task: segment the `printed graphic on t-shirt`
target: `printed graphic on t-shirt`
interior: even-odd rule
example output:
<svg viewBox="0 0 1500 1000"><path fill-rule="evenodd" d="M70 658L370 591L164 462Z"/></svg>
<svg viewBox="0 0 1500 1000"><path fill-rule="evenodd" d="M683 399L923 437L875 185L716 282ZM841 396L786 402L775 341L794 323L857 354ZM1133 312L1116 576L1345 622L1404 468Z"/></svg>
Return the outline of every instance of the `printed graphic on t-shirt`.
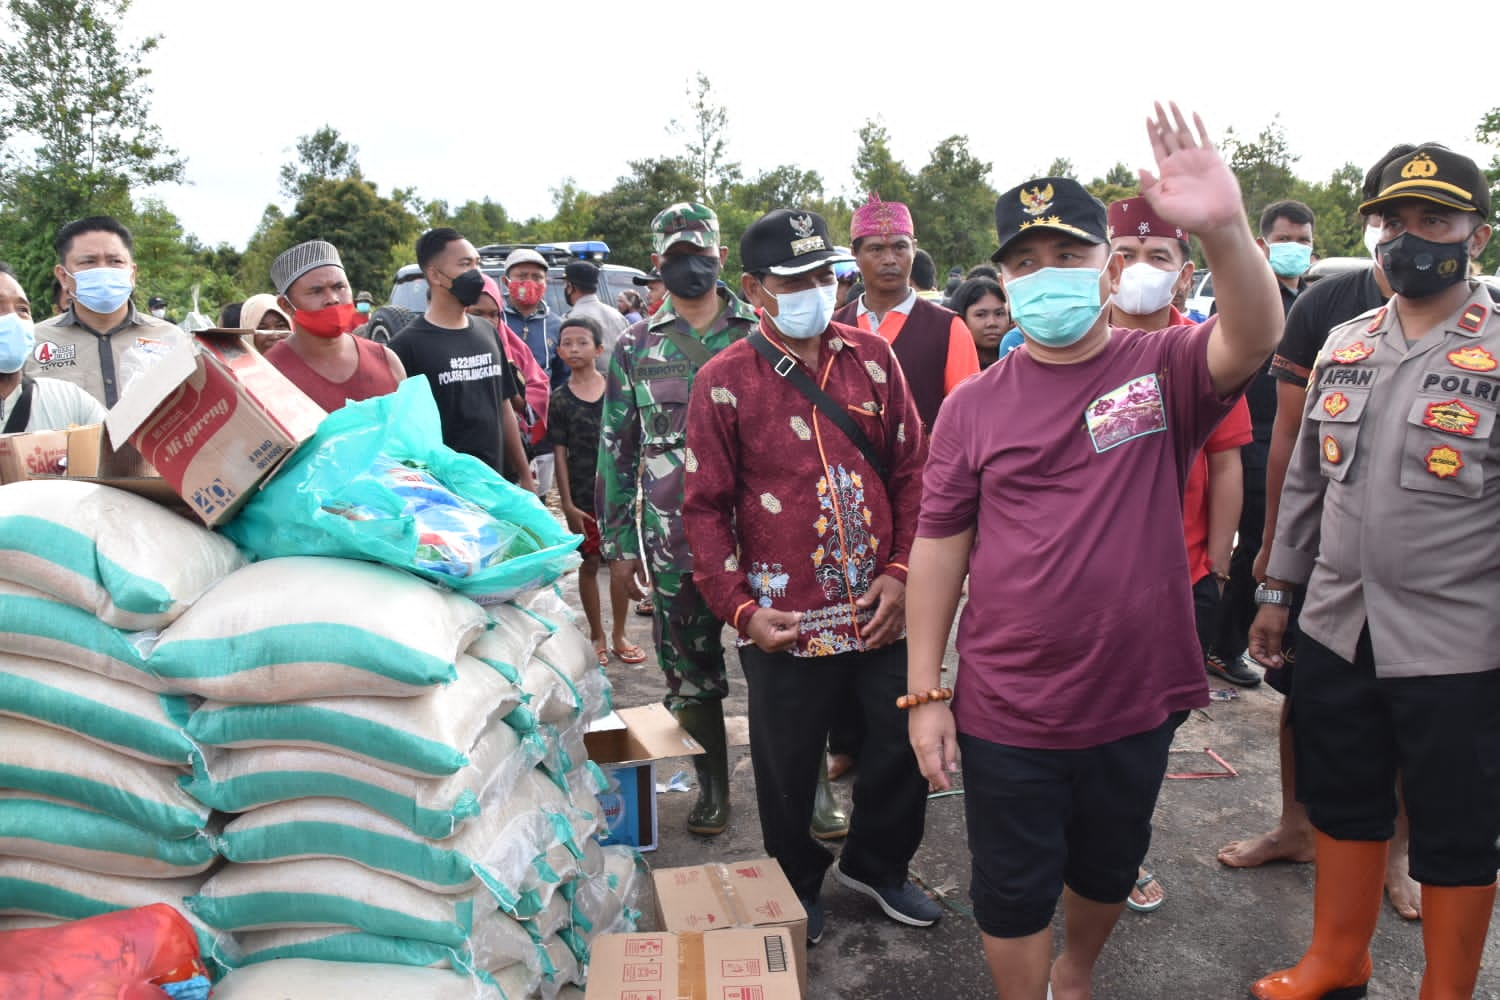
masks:
<svg viewBox="0 0 1500 1000"><path fill-rule="evenodd" d="M1167 427L1166 414L1157 375L1153 373L1134 379L1091 402L1086 410L1085 419L1096 452L1101 453L1139 437L1165 431Z"/></svg>
<svg viewBox="0 0 1500 1000"><path fill-rule="evenodd" d="M438 373L438 385L447 385L454 382L483 380L500 377L502 373L500 366L494 362L493 353L487 353L449 358L450 370Z"/></svg>

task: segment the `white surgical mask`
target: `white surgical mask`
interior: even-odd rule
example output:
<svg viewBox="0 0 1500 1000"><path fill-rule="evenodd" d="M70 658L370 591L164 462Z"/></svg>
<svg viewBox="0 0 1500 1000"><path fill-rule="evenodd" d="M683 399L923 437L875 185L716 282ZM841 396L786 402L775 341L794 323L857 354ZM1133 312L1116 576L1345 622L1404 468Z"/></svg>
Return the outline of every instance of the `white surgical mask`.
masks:
<svg viewBox="0 0 1500 1000"><path fill-rule="evenodd" d="M1376 247L1382 240L1383 226L1378 224L1376 225L1367 225L1364 231L1363 240L1364 245L1372 258L1376 258Z"/></svg>
<svg viewBox="0 0 1500 1000"><path fill-rule="evenodd" d="M834 311L837 293L837 283L829 283L801 291L776 295L766 292L777 302L777 314L771 318L778 331L789 339L804 340L814 338L827 329Z"/></svg>
<svg viewBox="0 0 1500 1000"><path fill-rule="evenodd" d="M1121 274L1119 289L1112 297L1115 306L1125 313L1134 316L1150 316L1169 305L1172 300L1174 287L1182 271L1166 271L1144 262L1139 262L1126 267Z"/></svg>

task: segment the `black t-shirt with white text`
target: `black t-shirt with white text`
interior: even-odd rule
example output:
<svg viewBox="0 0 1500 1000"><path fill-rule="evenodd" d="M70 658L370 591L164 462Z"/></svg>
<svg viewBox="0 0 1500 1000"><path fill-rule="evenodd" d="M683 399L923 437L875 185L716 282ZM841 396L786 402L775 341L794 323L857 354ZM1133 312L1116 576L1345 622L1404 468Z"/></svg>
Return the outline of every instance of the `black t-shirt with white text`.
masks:
<svg viewBox="0 0 1500 1000"><path fill-rule="evenodd" d="M441 419L443 443L456 451L477 457L495 470L503 471L500 407L514 390L501 344L487 323L470 317L467 329L447 329L434 325L424 315L413 320L388 344L411 376L426 375Z"/></svg>

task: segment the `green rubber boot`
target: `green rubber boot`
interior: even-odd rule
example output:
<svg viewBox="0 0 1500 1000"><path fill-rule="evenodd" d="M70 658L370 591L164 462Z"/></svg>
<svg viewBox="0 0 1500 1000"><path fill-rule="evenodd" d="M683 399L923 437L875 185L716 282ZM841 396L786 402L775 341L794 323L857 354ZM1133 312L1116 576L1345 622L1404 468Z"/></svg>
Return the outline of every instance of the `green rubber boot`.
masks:
<svg viewBox="0 0 1500 1000"><path fill-rule="evenodd" d="M689 832L702 835L718 835L727 828L730 814L730 794L727 745L722 700L714 700L689 704L677 709L674 714L684 729L705 749L705 753L693 757L699 785L699 797L687 818L686 826Z"/></svg>
<svg viewBox="0 0 1500 1000"><path fill-rule="evenodd" d="M810 831L814 837L820 840L835 840L845 838L849 831L849 819L838 803L832 791L828 771L826 754L820 754L821 761L819 778L815 793L814 809L810 826Z"/></svg>

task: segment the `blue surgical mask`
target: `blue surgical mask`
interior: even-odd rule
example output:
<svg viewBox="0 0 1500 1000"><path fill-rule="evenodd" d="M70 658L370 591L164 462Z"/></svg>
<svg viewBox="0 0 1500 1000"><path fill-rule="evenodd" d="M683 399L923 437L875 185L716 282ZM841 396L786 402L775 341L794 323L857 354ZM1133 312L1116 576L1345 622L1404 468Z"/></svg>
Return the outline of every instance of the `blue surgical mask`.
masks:
<svg viewBox="0 0 1500 1000"><path fill-rule="evenodd" d="M1081 340L1095 324L1103 310L1099 287L1102 270L1094 268L1068 268L1046 267L1023 276L1007 280L1004 286L1012 318L1026 336L1040 345L1051 348L1065 348Z"/></svg>
<svg viewBox="0 0 1500 1000"><path fill-rule="evenodd" d="M74 297L84 307L96 313L105 314L113 313L128 301L134 289L132 273L126 269L107 267L99 267L72 273L76 286Z"/></svg>
<svg viewBox="0 0 1500 1000"><path fill-rule="evenodd" d="M34 346L34 329L33 322L17 313L11 312L0 316L0 373L12 374L22 369Z"/></svg>
<svg viewBox="0 0 1500 1000"><path fill-rule="evenodd" d="M1311 245L1292 242L1268 244L1269 254L1269 261L1273 271L1277 276L1285 278L1298 277L1306 273L1310 266L1312 249Z"/></svg>
<svg viewBox="0 0 1500 1000"><path fill-rule="evenodd" d="M789 339L804 340L814 338L827 329L834 311L837 292L837 284L832 283L825 285L818 285L806 290L775 295L767 292L777 302L777 314L771 319L778 331Z"/></svg>

